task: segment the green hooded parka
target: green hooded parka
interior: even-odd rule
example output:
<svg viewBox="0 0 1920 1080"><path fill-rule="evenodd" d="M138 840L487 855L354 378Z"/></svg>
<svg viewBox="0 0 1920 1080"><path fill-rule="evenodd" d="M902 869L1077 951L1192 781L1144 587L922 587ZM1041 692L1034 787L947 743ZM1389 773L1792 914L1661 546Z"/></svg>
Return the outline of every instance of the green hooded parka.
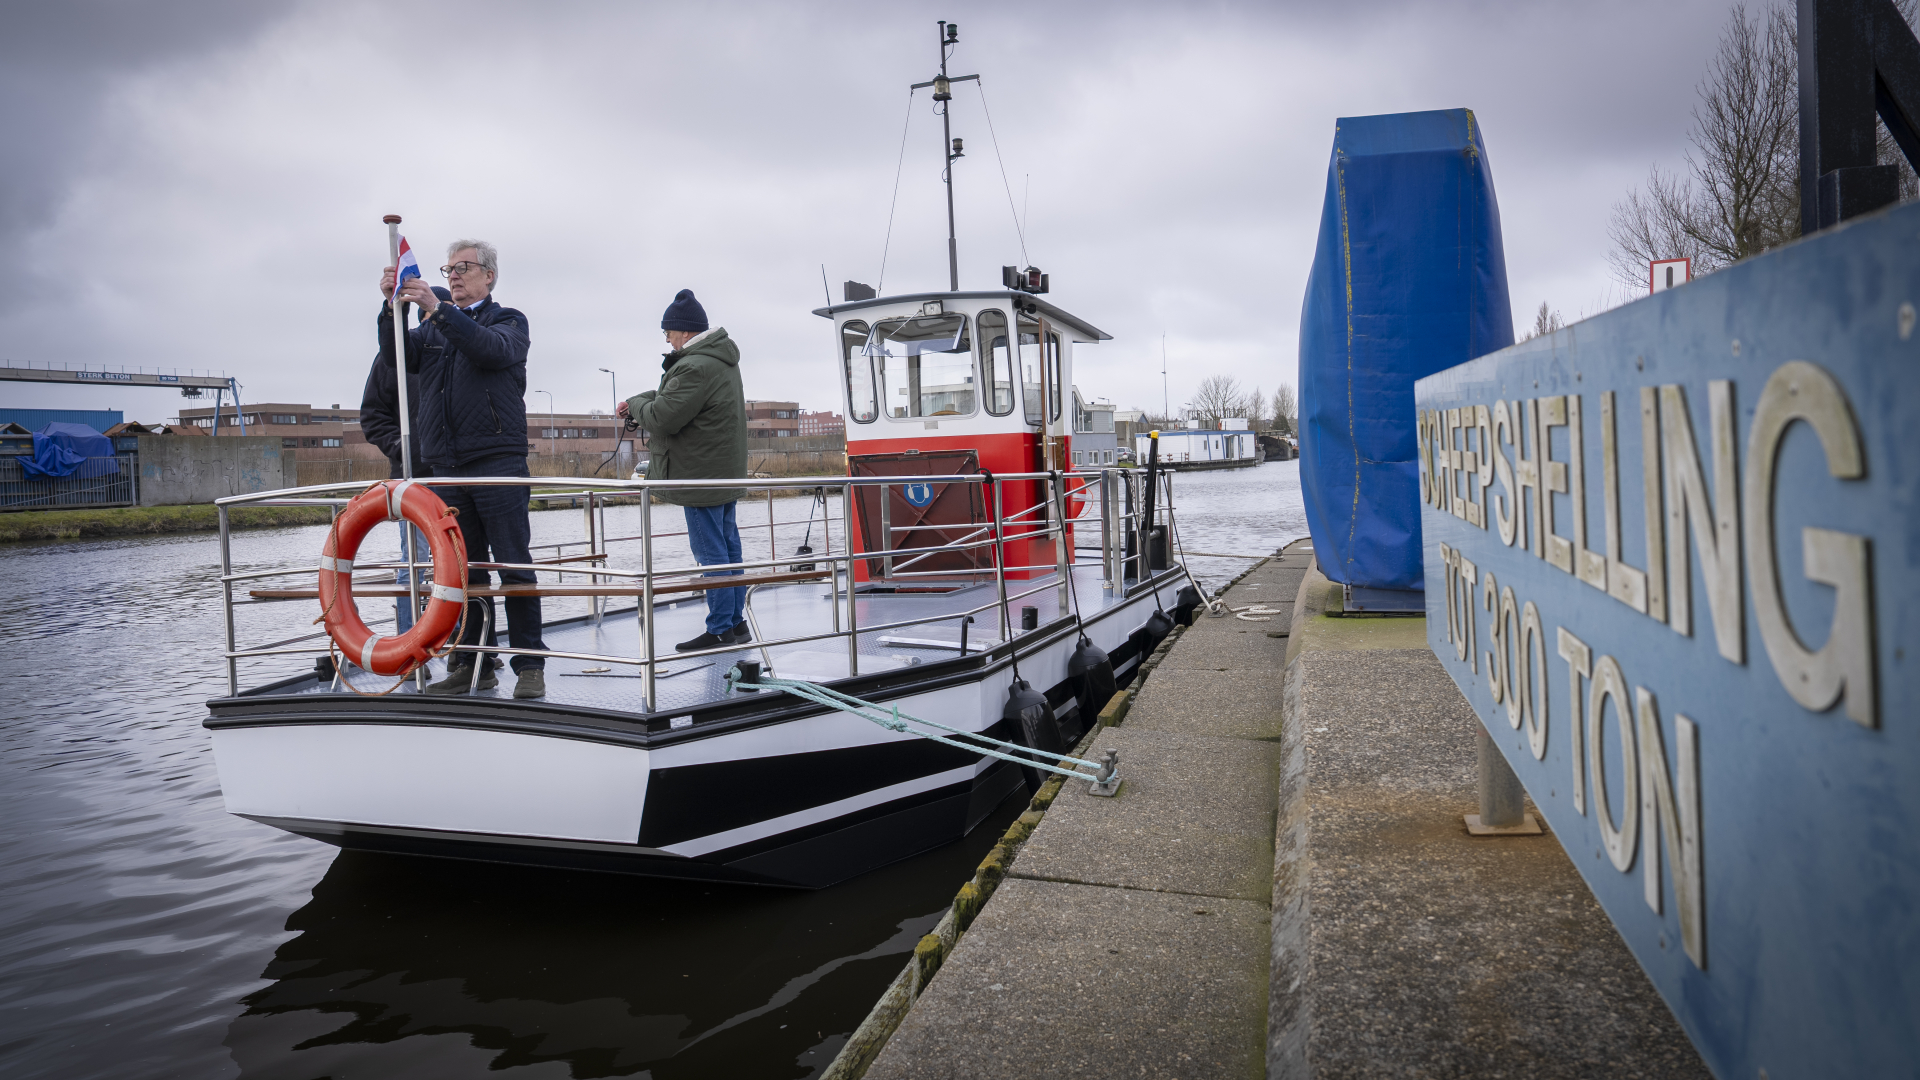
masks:
<svg viewBox="0 0 1920 1080"><path fill-rule="evenodd" d="M747 426L738 348L723 327L717 327L678 350L664 355L661 385L627 400L629 414L646 430L651 452L648 479L674 481L743 478L747 475ZM740 488L660 490L661 500L685 506L715 506L738 500L745 492Z"/></svg>

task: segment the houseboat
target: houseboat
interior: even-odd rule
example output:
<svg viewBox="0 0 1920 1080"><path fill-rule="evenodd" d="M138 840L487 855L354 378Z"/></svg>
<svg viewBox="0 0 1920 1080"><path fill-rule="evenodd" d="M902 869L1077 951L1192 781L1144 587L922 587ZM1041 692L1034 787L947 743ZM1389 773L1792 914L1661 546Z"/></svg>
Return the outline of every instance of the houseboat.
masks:
<svg viewBox="0 0 1920 1080"><path fill-rule="evenodd" d="M1241 418L1227 418L1220 421L1217 428L1186 427L1160 431L1158 435L1160 460L1163 466L1174 471L1189 471L1243 467L1259 464L1266 456L1248 422ZM1135 437L1136 460L1146 462L1152 434L1142 434Z"/></svg>

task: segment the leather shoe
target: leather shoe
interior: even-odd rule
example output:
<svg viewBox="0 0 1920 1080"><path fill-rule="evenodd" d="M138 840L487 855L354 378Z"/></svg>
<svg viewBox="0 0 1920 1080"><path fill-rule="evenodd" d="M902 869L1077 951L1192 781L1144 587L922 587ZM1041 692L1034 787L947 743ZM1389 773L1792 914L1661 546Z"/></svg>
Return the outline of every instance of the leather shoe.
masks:
<svg viewBox="0 0 1920 1080"><path fill-rule="evenodd" d="M713 648L732 643L733 639L730 631L725 637L703 632L702 634L691 640L679 643L675 647L678 652L686 652Z"/></svg>
<svg viewBox="0 0 1920 1080"><path fill-rule="evenodd" d="M753 638L749 624L743 620L734 625L729 632L732 641L736 643L743 643L750 642Z"/></svg>

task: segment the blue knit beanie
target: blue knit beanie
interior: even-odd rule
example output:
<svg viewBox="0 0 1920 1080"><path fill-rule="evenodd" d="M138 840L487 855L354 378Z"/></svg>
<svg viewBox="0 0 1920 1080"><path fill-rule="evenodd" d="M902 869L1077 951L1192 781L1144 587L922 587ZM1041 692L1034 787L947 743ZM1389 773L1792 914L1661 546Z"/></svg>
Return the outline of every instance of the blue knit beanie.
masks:
<svg viewBox="0 0 1920 1080"><path fill-rule="evenodd" d="M664 313L661 326L666 331L704 332L709 329L708 319L703 307L697 300L691 290L681 289Z"/></svg>

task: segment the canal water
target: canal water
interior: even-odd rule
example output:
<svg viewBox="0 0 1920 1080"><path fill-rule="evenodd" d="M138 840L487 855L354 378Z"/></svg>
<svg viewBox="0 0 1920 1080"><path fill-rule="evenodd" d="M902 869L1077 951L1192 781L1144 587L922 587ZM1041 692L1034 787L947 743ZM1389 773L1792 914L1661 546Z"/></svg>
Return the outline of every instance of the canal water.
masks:
<svg viewBox="0 0 1920 1080"><path fill-rule="evenodd" d="M1021 805L1014 801L966 840L819 892L780 891L349 853L225 814L203 718L203 700L222 693L217 539L201 535L0 546L0 941L0 1075L16 1080L44 1077L340 1078L503 1077L808 1077L822 1071ZM1189 550L1264 554L1305 533L1296 462L1175 478L1181 539ZM310 562L320 549L323 527L236 533L236 569ZM249 609L242 637L260 641L306 632L306 614L289 604ZM785 558L802 539L808 500L779 499L774 542ZM562 510L533 514L536 544L577 538L584 514ZM1194 561L1203 583L1216 588L1247 563L1211 557ZM749 558L766 538L766 508L742 504ZM637 508L609 512L611 535L637 532ZM655 518L670 530L679 514L666 507Z"/></svg>

